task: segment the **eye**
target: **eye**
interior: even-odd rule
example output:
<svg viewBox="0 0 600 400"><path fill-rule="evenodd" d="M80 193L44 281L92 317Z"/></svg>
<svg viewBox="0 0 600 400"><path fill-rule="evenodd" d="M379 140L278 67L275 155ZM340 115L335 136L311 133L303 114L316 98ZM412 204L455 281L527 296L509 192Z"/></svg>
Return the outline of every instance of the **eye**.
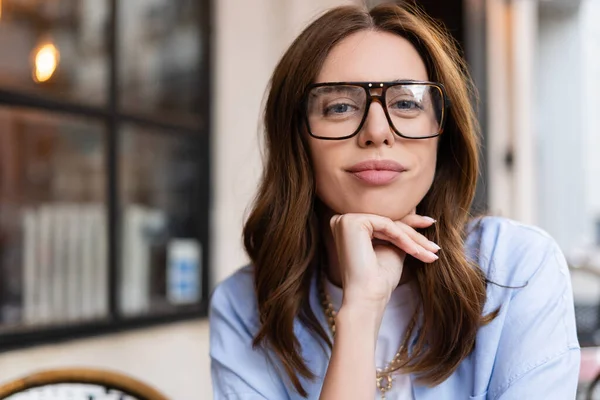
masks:
<svg viewBox="0 0 600 400"><path fill-rule="evenodd" d="M413 100L406 99L403 99L395 101L391 104L391 108L392 108L403 111L414 111L422 109L421 105L417 102Z"/></svg>
<svg viewBox="0 0 600 400"><path fill-rule="evenodd" d="M338 103L327 106L324 110L324 114L325 116L330 115L338 115L354 111L358 108L357 107L347 103Z"/></svg>

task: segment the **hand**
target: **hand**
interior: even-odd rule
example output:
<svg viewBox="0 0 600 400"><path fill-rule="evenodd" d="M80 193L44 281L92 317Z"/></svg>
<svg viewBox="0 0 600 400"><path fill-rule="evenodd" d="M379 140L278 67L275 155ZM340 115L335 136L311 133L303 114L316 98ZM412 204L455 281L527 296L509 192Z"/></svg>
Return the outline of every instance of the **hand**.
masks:
<svg viewBox="0 0 600 400"><path fill-rule="evenodd" d="M342 307L351 307L370 308L375 311L382 312L390 297L392 292L397 286L401 278L406 253L424 262L431 263L438 259L435 253L439 250L438 246L413 229L429 227L435 222L431 219L414 214L409 215L400 221L394 221L385 217L369 214L345 214L333 216L330 221L333 236L336 246L344 295ZM384 244L377 244L382 241L388 242Z"/></svg>

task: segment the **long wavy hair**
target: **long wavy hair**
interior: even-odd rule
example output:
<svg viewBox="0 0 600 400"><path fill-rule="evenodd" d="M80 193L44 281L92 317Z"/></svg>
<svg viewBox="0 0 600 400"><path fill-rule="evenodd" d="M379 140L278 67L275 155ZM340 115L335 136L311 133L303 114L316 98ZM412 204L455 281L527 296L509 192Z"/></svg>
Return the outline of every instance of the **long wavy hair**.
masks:
<svg viewBox="0 0 600 400"><path fill-rule="evenodd" d="M301 355L301 346L294 334L294 322L296 318L331 347L331 341L309 305L311 278L316 271L321 243L314 178L303 120L303 97L309 84L313 83L330 50L338 43L355 32L367 30L389 32L407 39L417 50L425 63L430 80L444 84L452 105L446 128L440 138L435 176L432 186L417 208L418 214L431 216L438 221L433 227L423 230L423 234L443 247L439 259L431 266L423 266L419 260L408 256L405 265L414 271L420 298L420 333L413 350L402 367L403 372L416 374L421 384L436 385L449 377L461 362L473 349L478 328L492 320L497 313L483 316L483 307L486 300L485 276L481 270L466 259L464 247L469 211L474 196L478 170L478 126L471 101L475 92L465 64L452 38L444 29L414 5L378 5L370 10L356 6L344 6L332 9L310 24L295 40L280 60L272 75L264 113L265 166L259 190L243 231L245 248L254 266L254 284L260 319L260 328L254 339L254 347L266 346L275 354L297 392L307 396L298 376L315 379Z"/></svg>

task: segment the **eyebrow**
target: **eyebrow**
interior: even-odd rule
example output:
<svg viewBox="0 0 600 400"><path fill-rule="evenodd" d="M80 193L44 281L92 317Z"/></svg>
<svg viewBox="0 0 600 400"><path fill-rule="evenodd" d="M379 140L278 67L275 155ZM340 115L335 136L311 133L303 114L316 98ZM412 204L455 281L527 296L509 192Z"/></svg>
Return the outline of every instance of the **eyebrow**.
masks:
<svg viewBox="0 0 600 400"><path fill-rule="evenodd" d="M396 83L411 82L420 82L420 80L412 79L397 79L390 82Z"/></svg>
<svg viewBox="0 0 600 400"><path fill-rule="evenodd" d="M359 91L362 92L362 90L360 87L346 86L322 86L318 88L318 92L320 93L347 92L355 92Z"/></svg>

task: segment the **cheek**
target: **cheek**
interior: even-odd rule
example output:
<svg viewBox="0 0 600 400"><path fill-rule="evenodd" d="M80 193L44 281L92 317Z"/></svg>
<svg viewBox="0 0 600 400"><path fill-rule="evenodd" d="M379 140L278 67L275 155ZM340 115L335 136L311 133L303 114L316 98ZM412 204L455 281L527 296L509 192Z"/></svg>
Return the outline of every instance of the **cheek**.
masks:
<svg viewBox="0 0 600 400"><path fill-rule="evenodd" d="M339 171L341 163L343 162L342 157L344 153L344 148L339 143L320 141L310 137L309 141L316 191L317 196L330 207L333 200L334 202L336 197L344 194L344 186L340 180L340 176Z"/></svg>
<svg viewBox="0 0 600 400"><path fill-rule="evenodd" d="M424 195L429 189L434 179L437 161L437 141L428 146L416 150L417 157L419 166L417 175L415 177L415 185L419 185L419 193L425 191Z"/></svg>
<svg viewBox="0 0 600 400"><path fill-rule="evenodd" d="M334 185L337 180L335 172L335 159L330 155L322 154L315 152L313 158L314 176L317 194L321 198L324 191L327 192L327 189Z"/></svg>
<svg viewBox="0 0 600 400"><path fill-rule="evenodd" d="M426 158L424 162L424 167L425 172L430 179L430 181L433 181L433 178L436 170L437 158L437 150L432 150L434 151L430 151Z"/></svg>
<svg viewBox="0 0 600 400"><path fill-rule="evenodd" d="M323 178L327 170L326 166L324 162L323 151L322 146L320 146L314 142L314 139L310 138L308 140L310 152L310 156L313 168L314 179L318 189L319 183Z"/></svg>

